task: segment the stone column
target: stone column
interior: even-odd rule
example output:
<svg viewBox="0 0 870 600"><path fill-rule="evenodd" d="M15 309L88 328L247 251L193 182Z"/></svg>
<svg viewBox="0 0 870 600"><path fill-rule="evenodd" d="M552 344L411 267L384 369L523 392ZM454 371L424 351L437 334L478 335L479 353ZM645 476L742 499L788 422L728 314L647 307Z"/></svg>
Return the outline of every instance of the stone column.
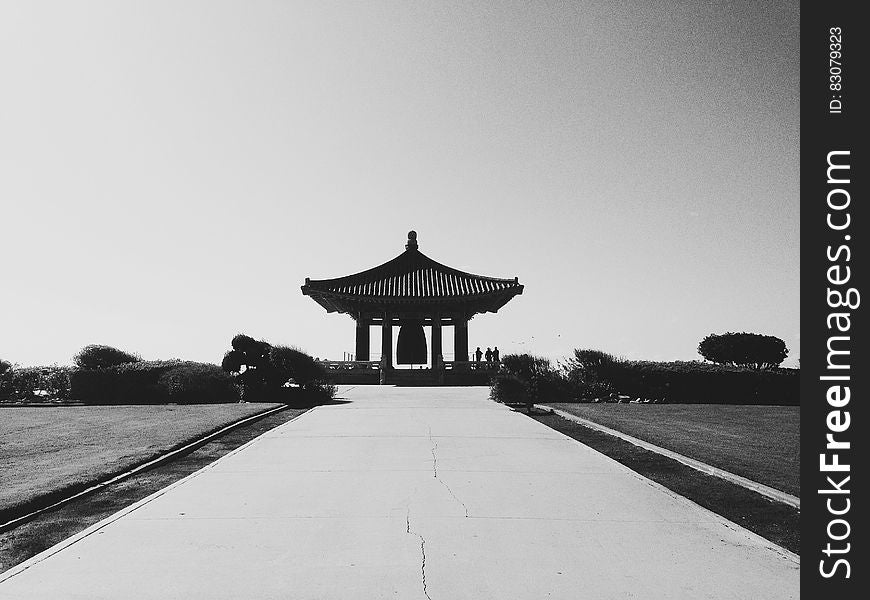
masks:
<svg viewBox="0 0 870 600"><path fill-rule="evenodd" d="M468 320L463 317L455 319L454 334L454 360L458 362L468 362Z"/></svg>
<svg viewBox="0 0 870 600"><path fill-rule="evenodd" d="M382 327L382 341L381 364L381 370L380 381L382 384L386 382L386 373L392 369L392 318L389 312L385 312Z"/></svg>
<svg viewBox="0 0 870 600"><path fill-rule="evenodd" d="M433 316L431 336L431 352L430 352L432 368L437 369L442 366L442 333L441 320L439 315Z"/></svg>
<svg viewBox="0 0 870 600"><path fill-rule="evenodd" d="M366 361L370 360L370 331L368 321L361 317L356 320L356 332L355 355L355 360L360 361Z"/></svg>

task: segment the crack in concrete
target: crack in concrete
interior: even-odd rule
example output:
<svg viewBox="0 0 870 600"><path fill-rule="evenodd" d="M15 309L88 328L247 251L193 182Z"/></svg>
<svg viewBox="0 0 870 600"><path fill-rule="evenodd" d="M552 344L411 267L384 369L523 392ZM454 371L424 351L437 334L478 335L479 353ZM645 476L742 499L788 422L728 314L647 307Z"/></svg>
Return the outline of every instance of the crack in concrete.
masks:
<svg viewBox="0 0 870 600"><path fill-rule="evenodd" d="M425 541L422 535L411 530L410 523L410 508L409 506L406 516L406 533L410 535L415 535L420 539L421 559L421 573L422 589L424 594L428 600L432 600L428 593L426 574L426 564Z"/></svg>
<svg viewBox="0 0 870 600"><path fill-rule="evenodd" d="M464 502L458 499L452 490L444 481L439 478L438 480L447 490L454 499L463 507L464 511L464 518L468 518L469 514L468 513L468 509Z"/></svg>
<svg viewBox="0 0 870 600"><path fill-rule="evenodd" d="M467 505L458 498L448 484L441 479L438 475L437 468L437 441L432 436L431 427L429 427L429 438L432 445L431 452L433 459L433 475L447 490L453 499L462 506L465 514L466 519L469 515Z"/></svg>
<svg viewBox="0 0 870 600"><path fill-rule="evenodd" d="M430 450L433 458L433 473L435 478L438 479L437 470L437 457L436 453L437 447L437 443L432 435L431 426L428 429L428 435L430 442L432 446Z"/></svg>

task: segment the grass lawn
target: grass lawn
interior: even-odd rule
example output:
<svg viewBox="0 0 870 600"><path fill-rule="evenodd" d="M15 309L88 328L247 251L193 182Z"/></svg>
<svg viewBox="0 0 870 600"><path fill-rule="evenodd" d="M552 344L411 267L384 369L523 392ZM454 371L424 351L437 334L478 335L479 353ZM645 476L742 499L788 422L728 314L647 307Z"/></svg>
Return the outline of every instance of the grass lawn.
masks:
<svg viewBox="0 0 870 600"><path fill-rule="evenodd" d="M95 406L28 408L30 407L0 408L0 482L0 523L16 517L42 498L68 490L77 491L110 475L117 474L235 421L272 408L278 404L217 404L213 405Z"/></svg>
<svg viewBox="0 0 870 600"><path fill-rule="evenodd" d="M800 496L799 406L698 405L676 404L577 404L547 403L551 406L701 461L797 496Z"/></svg>

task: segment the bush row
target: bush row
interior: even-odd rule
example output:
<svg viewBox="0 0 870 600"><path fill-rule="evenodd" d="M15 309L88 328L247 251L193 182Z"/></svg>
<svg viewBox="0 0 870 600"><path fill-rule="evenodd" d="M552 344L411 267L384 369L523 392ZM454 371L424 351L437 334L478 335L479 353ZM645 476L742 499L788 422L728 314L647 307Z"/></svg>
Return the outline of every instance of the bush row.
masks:
<svg viewBox="0 0 870 600"><path fill-rule="evenodd" d="M64 401L69 399L70 375L73 369L69 367L53 366L29 367L16 367L9 365L6 369L0 368L0 402L24 402L53 400Z"/></svg>
<svg viewBox="0 0 870 600"><path fill-rule="evenodd" d="M504 367L493 382L491 394L494 400L511 404L524 404L545 401L578 402L634 400L669 403L750 404L767 405L799 405L799 371L790 369L768 369L760 370L697 362L626 361L596 350L575 350L573 357L555 369L544 359L527 355L510 355L503 358Z"/></svg>
<svg viewBox="0 0 870 600"><path fill-rule="evenodd" d="M671 403L690 403L799 405L799 371L788 369L754 369L706 363L677 361L673 362L631 361L618 359L606 353L593 350L576 350L573 358L562 365L562 372L574 400L580 401L621 395L633 398Z"/></svg>
<svg viewBox="0 0 870 600"><path fill-rule="evenodd" d="M104 345L86 345L74 358L75 367L42 367L20 368L0 359L0 402L57 401L76 401L88 404L150 404L171 403L184 404L237 402L242 397L247 401L274 401L305 405L326 401L334 396L335 391L322 364L304 352L295 348L276 346L239 334L232 339L233 350L227 353L220 367L212 364L183 361L144 361L137 355Z"/></svg>
<svg viewBox="0 0 870 600"><path fill-rule="evenodd" d="M39 367L19 367L4 361L0 365L0 402L9 403L46 402L82 402L86 404L147 404L170 403L183 404L239 402L239 391L232 378L216 365L181 361L143 361L137 359L102 368L45 366ZM113 356L111 352L103 353L103 347L98 347L103 356Z"/></svg>
<svg viewBox="0 0 870 600"><path fill-rule="evenodd" d="M611 375L610 384L616 393L644 399L652 399L670 403L758 404L781 405L799 405L799 377L796 372L788 370L766 371L721 368L710 369L695 363L659 363L643 361L633 361L618 364Z"/></svg>

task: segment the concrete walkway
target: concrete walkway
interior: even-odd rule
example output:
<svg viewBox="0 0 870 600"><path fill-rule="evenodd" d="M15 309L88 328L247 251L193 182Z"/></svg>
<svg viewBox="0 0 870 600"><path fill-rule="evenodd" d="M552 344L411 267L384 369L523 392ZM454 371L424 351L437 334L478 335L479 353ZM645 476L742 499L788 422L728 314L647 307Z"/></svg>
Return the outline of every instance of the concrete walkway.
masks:
<svg viewBox="0 0 870 600"><path fill-rule="evenodd" d="M439 599L528 598L602 599L799 598L799 561L792 554L670 492L583 445L486 399L486 388L397 388L360 386L344 394L347 404L320 407L270 432L211 465L0 576L0 598L211 598L366 598Z"/></svg>

